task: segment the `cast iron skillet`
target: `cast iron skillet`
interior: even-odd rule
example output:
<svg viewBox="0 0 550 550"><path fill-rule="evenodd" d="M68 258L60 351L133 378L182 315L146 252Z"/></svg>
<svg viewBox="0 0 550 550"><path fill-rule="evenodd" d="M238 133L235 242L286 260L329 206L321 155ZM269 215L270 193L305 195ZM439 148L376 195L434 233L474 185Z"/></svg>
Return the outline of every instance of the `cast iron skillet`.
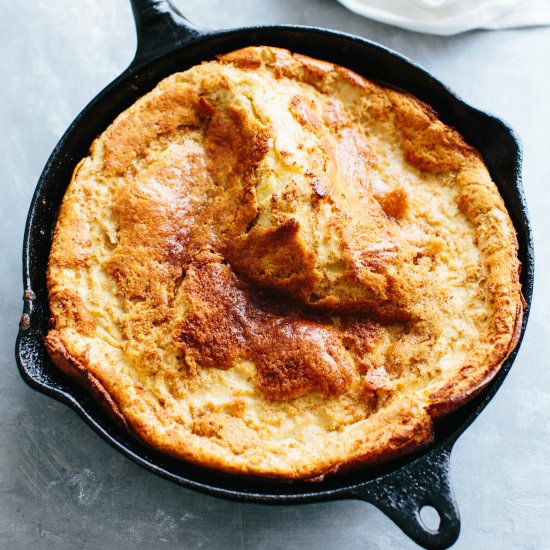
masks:
<svg viewBox="0 0 550 550"><path fill-rule="evenodd" d="M501 385L517 353L517 347L488 387L465 406L436 425L436 439L432 446L406 458L383 466L332 477L320 482L283 483L272 481L253 481L205 470L167 458L137 442L112 423L86 392L55 368L48 358L43 345L49 315L45 275L56 214L76 163L87 154L90 144L118 114L151 89L164 77L222 53L249 45L274 45L346 66L370 79L405 89L435 108L443 121L455 127L482 153L506 203L518 234L524 296L526 301L520 340L525 330L532 295L534 260L530 223L521 184L521 149L515 133L499 119L470 107L427 72L396 53L358 37L322 29L287 26L254 27L224 31L207 31L194 27L166 0L132 0L138 38L137 52L130 66L80 113L56 146L39 180L29 212L24 240L24 310L16 346L16 355L21 375L30 386L69 405L110 444L149 470L187 487L226 498L267 503L299 503L337 499L360 499L373 503L390 517L414 540L427 548L447 548L458 539L460 520L449 477L450 452L457 438L481 412ZM431 531L421 520L419 512L424 505L434 506L440 515L440 527Z"/></svg>

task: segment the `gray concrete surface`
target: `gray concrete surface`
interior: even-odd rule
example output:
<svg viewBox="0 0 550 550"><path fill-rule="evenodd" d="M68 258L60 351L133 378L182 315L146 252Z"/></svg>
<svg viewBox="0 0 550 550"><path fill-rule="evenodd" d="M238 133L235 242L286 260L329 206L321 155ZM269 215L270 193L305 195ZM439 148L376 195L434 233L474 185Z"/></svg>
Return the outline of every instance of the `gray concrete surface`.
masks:
<svg viewBox="0 0 550 550"><path fill-rule="evenodd" d="M178 487L147 472L114 451L66 407L29 389L19 377L12 354L21 307L21 243L26 215L33 189L49 154L66 127L89 100L130 62L136 42L128 0L39 0L19 2L0 0L0 279L2 286L0 305L0 549L188 548L309 549L334 548L399 549L416 548L380 511L365 503L353 501L282 507L226 502ZM489 32L474 32L451 38L428 37L374 23L349 13L333 0L181 0L176 3L198 25L215 28L264 23L296 23L331 27L373 39L414 59L452 87L468 101L509 121L523 139L525 155L524 180L537 243L537 276L534 302L529 329L511 374L489 407L457 443L452 458L452 476L462 517L462 532L456 549L550 549L550 307L550 28Z"/></svg>

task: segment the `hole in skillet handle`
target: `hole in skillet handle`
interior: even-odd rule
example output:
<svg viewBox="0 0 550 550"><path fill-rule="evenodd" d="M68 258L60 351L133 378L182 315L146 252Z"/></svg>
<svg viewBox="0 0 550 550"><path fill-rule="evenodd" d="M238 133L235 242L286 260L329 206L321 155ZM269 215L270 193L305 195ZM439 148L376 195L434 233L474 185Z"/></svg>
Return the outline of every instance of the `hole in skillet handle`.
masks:
<svg viewBox="0 0 550 550"><path fill-rule="evenodd" d="M456 542L460 531L460 518L449 475L450 455L450 448L437 447L428 453L411 462L406 466L379 478L352 488L348 496L372 503L394 521L409 537L426 549L446 549ZM433 508L439 517L439 525L433 529L423 519L427 510L420 511L427 508Z"/></svg>
<svg viewBox="0 0 550 550"><path fill-rule="evenodd" d="M429 505L424 505L420 510L420 517L423 524L428 530L433 531L437 531L441 523L441 519L438 512L434 507Z"/></svg>
<svg viewBox="0 0 550 550"><path fill-rule="evenodd" d="M130 0L132 7L135 22L137 38L137 45L135 57L131 64L131 68L145 63L171 50L193 41L208 32L196 27L168 0Z"/></svg>

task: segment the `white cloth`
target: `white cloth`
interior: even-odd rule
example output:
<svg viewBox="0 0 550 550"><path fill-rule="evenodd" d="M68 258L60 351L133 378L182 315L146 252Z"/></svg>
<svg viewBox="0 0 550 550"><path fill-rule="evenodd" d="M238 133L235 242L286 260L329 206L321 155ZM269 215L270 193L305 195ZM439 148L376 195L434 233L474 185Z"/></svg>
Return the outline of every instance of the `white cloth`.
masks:
<svg viewBox="0 0 550 550"><path fill-rule="evenodd" d="M337 0L351 10L372 19L396 26L420 32L442 35L450 35L473 29L499 29L515 27L545 25L550 25L550 0Z"/></svg>

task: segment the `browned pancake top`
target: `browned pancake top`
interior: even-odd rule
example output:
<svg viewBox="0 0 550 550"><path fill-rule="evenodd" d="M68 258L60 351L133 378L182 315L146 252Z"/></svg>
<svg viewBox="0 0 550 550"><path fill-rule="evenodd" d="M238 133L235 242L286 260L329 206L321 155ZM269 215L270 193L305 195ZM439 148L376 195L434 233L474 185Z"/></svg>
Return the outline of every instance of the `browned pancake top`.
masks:
<svg viewBox="0 0 550 550"><path fill-rule="evenodd" d="M57 365L89 386L132 431L158 449L195 462L230 471L291 478L319 475L346 466L387 458L430 441L432 418L459 405L489 380L510 351L521 305L515 233L503 202L478 153L422 103L407 94L379 87L346 69L275 48L242 49L168 78L124 113L96 140L90 154L77 168L61 208L50 259L48 282L53 325L45 344Z"/></svg>

